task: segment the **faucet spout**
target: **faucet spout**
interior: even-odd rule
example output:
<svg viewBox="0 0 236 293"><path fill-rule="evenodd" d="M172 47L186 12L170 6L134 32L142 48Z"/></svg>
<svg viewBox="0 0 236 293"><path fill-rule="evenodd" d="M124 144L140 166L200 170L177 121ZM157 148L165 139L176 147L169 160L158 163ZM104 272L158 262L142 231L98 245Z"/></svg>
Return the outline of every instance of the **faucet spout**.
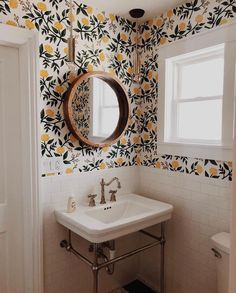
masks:
<svg viewBox="0 0 236 293"><path fill-rule="evenodd" d="M116 177L112 178L108 183L105 183L105 186L108 186L115 181L117 182L117 188L121 188L121 185L119 180L118 177Z"/></svg>
<svg viewBox="0 0 236 293"><path fill-rule="evenodd" d="M105 183L105 179L104 181L103 177L100 183L101 187L101 199L100 204L104 204L106 203L105 196L105 186L108 186L115 181L117 182L117 188L121 189L119 188L121 188L121 184L118 177L116 177L112 178L108 183Z"/></svg>

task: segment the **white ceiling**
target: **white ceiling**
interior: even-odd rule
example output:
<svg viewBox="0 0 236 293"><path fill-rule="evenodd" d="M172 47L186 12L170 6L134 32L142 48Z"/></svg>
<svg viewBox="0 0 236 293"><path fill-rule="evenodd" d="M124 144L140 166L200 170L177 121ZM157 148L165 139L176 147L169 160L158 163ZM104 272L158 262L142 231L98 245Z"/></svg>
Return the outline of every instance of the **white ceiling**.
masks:
<svg viewBox="0 0 236 293"><path fill-rule="evenodd" d="M82 0L83 4L87 4L99 9L99 10L113 13L131 19L129 15L129 11L132 9L137 8L141 8L145 10L145 14L142 20L146 20L159 15L160 14L171 8L173 8L182 3L187 1L181 0Z"/></svg>

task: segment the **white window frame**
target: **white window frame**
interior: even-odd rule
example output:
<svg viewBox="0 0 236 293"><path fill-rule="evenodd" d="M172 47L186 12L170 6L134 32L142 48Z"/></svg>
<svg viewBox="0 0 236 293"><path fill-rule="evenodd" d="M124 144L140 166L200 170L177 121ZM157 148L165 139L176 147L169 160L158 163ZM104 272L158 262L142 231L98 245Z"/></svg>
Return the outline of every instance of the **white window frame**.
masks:
<svg viewBox="0 0 236 293"><path fill-rule="evenodd" d="M181 55L176 57L167 59L166 62L166 79L169 83L164 86L168 86L168 92L166 92L165 101L166 108L165 119L165 124L166 126L164 130L165 141L169 142L186 143L199 144L220 145L222 140L211 140L189 139L182 139L178 137L178 105L182 103L186 103L200 101L214 100L219 99L223 101L223 93L222 95L207 97L197 97L192 98L182 97L180 93L181 87L177 85L181 83L181 67L185 65L193 64L203 60L209 60L222 55L222 50L224 54L225 45L221 44L216 46L193 52L193 53Z"/></svg>
<svg viewBox="0 0 236 293"><path fill-rule="evenodd" d="M232 24L193 36L163 46L159 48L159 77L158 110L158 118L159 122L158 133L158 152L161 154L171 154L183 156L195 157L222 160L232 160L233 128L233 119L234 115L233 111L234 105L234 95L236 48L236 24ZM222 142L218 144L214 145L204 142L200 143L196 143L193 141L188 143L174 140L169 140L165 135L165 127L170 127L167 120L167 102L166 97L169 96L172 89L167 87L165 82L167 73L166 59L175 57L182 55L216 46L224 44L225 57L224 88L223 99L222 122Z"/></svg>

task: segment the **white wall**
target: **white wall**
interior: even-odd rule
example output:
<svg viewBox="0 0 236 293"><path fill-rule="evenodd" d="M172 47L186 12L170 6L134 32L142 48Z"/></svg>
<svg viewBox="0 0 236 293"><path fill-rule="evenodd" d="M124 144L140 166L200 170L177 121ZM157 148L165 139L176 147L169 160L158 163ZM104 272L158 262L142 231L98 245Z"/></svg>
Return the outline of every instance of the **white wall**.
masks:
<svg viewBox="0 0 236 293"><path fill-rule="evenodd" d="M216 293L216 280L215 259L211 251L211 244L210 237L215 233L223 231L229 231L230 205L231 182L227 181L203 178L191 175L145 167L140 167L140 194L173 204L174 208L173 218L168 222L167 227L166 264L166 277L167 293ZM139 275L144 279L154 285L158 279L157 269L158 259L158 255L154 258L156 251L151 251L141 254Z"/></svg>
<svg viewBox="0 0 236 293"><path fill-rule="evenodd" d="M100 200L100 194L99 183L102 178L109 181L112 177L116 176L120 179L122 187L118 194L128 193L137 191L137 186L136 181L138 178L138 167L127 167L121 168L70 175L46 177L41 178L42 183L44 234L44 266L45 288L45 293L92 293L92 274L88 266L66 251L59 246L60 241L66 238L66 230L60 225L56 223L53 211L58 208L65 208L67 204L67 200L69 196L74 195L81 204L87 204L87 195L94 192L99 194L97 200ZM112 276L107 275L103 270L99 272L100 276L99 280L101 285L99 293L106 293L110 290L125 284L132 280L136 277L138 270L138 257L136 256L121 262L115 265L115 274ZM118 253L128 249L133 249L138 234L134 234L116 241ZM75 243L79 243L79 250L88 255L88 242L78 237ZM105 189L108 193L109 187ZM109 197L107 192L107 199Z"/></svg>

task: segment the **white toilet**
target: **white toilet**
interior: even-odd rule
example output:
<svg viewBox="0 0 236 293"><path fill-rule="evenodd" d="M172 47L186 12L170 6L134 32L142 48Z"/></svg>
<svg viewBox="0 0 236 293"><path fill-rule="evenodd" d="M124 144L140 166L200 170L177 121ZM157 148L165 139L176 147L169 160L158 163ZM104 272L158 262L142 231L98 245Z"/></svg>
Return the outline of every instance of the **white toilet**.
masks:
<svg viewBox="0 0 236 293"><path fill-rule="evenodd" d="M230 244L230 234L225 232L221 232L221 233L216 234L211 238L214 247L212 249L217 259L217 293L228 293L229 270L229 264Z"/></svg>

